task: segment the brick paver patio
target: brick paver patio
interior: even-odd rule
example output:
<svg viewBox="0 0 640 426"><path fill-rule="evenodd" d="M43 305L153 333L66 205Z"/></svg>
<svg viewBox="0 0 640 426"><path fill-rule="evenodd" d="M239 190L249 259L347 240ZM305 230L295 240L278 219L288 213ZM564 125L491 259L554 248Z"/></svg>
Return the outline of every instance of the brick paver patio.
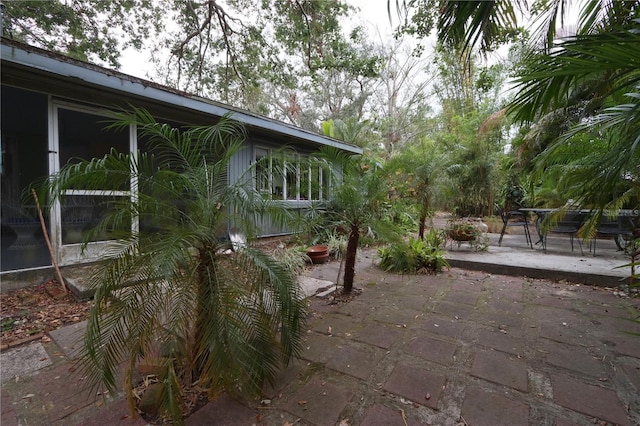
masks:
<svg viewBox="0 0 640 426"><path fill-rule="evenodd" d="M640 333L640 323L629 321L631 313L638 315L638 299L621 298L604 289L454 269L435 276L424 275L406 276L384 273L373 265L359 269L355 284L363 292L349 303L331 305L315 298L311 303L314 314L309 319L302 359L284 371L276 386L264 391L270 403L242 405L225 397L213 401L187 420L188 425L286 425L500 425L639 425L640 417L640 337L628 333ZM79 398L77 379L69 375L69 360L54 357L53 365L33 375L2 384L2 424L142 424L139 419L130 419L120 395L100 405L92 397ZM313 271L318 276L323 274L321 268ZM57 350L53 341L49 354Z"/></svg>

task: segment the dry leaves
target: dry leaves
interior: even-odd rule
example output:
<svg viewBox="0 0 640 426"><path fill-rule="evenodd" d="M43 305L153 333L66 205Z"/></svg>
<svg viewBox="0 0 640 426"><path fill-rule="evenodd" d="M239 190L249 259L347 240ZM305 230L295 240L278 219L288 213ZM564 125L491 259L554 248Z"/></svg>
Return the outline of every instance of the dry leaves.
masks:
<svg viewBox="0 0 640 426"><path fill-rule="evenodd" d="M45 284L13 290L5 293L0 293L0 347L4 348L31 341L30 337L38 336L45 338L44 333L54 330L68 324L82 321L89 317L90 302L76 302L70 293L57 300L50 296L45 290L45 286L58 285L54 279Z"/></svg>

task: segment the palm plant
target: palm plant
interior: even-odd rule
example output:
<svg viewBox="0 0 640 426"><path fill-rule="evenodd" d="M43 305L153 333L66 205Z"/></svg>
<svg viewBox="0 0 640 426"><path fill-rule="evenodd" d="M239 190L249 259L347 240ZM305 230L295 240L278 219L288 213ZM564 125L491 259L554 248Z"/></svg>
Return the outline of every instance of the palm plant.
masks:
<svg viewBox="0 0 640 426"><path fill-rule="evenodd" d="M640 122L639 118L640 104L640 33L640 20L628 19L626 27L621 29L617 25L607 32L581 35L565 39L554 52L548 55L532 55L519 78L519 92L509 109L518 121L527 123L544 121L545 117L560 111L572 111L573 126L567 126L561 133L536 159L539 174L562 167L559 185L567 189L565 197L574 199L577 204L597 210L587 226L586 235L593 234L597 222L605 209L617 210L623 207L637 207L640 200L637 196L640 173L637 166L640 162ZM567 152L574 152L568 159Z"/></svg>
<svg viewBox="0 0 640 426"><path fill-rule="evenodd" d="M401 195L410 199L418 208L418 235L420 240L424 239L427 219L432 214L446 178L446 169L448 162L448 158L446 154L437 150L435 145L432 141L424 140L415 145L411 146L392 157L385 166L397 178L401 178L395 183L396 190L401 190Z"/></svg>
<svg viewBox="0 0 640 426"><path fill-rule="evenodd" d="M640 4L639 0L611 1L588 0L579 3L579 18L575 36L556 40L557 29L565 26L564 18L568 16L570 3L565 0L552 0L547 2L511 1L462 2L439 0L433 0L418 5L408 29L425 36L434 26L438 28L439 39L446 46L478 46L485 51L505 40L505 36L520 24L516 8L531 9L536 18L537 30L530 47L531 53L517 73L516 97L509 106L509 112L516 122L531 125L533 131L545 136L541 149L547 149L544 155L535 160L540 164L556 162L554 156L560 146L575 142L574 136L580 134L589 136L583 140L598 139L609 144L606 156L586 158L581 164L585 178L580 202L602 209L608 206L615 209L629 199L607 200L597 194L610 194L619 188L621 181L637 181L638 147L640 139L640 128L637 120L640 101L640 33ZM530 135L529 140L540 142L541 138Z"/></svg>
<svg viewBox="0 0 640 426"><path fill-rule="evenodd" d="M244 133L241 125L226 117L213 126L190 128L182 131L157 122L144 110L135 110L133 114L119 113L112 128L125 128L132 124L137 126L139 139L148 141L150 152L130 154L112 152L103 158L83 161L67 166L48 183L48 191L60 199L65 190L103 188L107 183L114 188L125 188L135 184L139 190L131 196L115 199L94 232L109 229L117 233L108 261L102 263L90 280L95 292L95 301L87 327L80 362L92 388L103 385L112 392L116 386L116 372L121 362L125 363L125 389L132 413L134 408L133 375L137 363L159 351L162 366L159 370L161 411L170 415L174 422L181 423L181 397L186 388L196 384L213 396L223 391L240 396L256 395L265 380L273 380L276 370L299 353L305 306L293 274L279 263L253 246L256 216L271 211L284 218L285 214L259 196L249 175L237 182L228 182L227 169L230 160L243 146ZM248 241L231 254L227 254L226 230L229 223L246 233ZM141 223L131 228L132 221Z"/></svg>
<svg viewBox="0 0 640 426"><path fill-rule="evenodd" d="M355 274L355 264L360 237L368 230L374 230L387 239L397 239L393 228L389 223L382 220L381 215L383 204L387 199L388 193L387 185L382 172L382 164L375 162L367 162L358 157L342 153L334 149L324 149L317 157L319 161L323 161L327 167L332 167L335 180L330 198L327 204L325 218L330 226L345 230L348 237L347 246L344 257L345 270L343 280L343 292L348 294L352 291Z"/></svg>

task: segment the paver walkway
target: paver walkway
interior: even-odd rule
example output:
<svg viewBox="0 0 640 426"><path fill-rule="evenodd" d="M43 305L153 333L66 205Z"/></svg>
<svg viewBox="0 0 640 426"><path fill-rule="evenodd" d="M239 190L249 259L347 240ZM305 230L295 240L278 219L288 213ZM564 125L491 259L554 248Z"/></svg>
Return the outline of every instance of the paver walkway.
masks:
<svg viewBox="0 0 640 426"><path fill-rule="evenodd" d="M640 333L640 323L628 321L633 311L638 316L638 299L621 298L604 289L454 269L436 276L406 276L384 273L364 259L356 275L356 284L363 292L349 303L334 305L315 299L311 302L314 314L309 320L302 358L282 372L277 384L264 390L263 403L243 405L222 396L187 419L187 425L444 425L640 425L640 337L627 332ZM2 384L2 425L145 424L139 419L130 419L120 395L103 404L81 390L82 379L70 373L71 366L61 347L66 343L45 345L53 364L25 377ZM332 264L312 270L313 277L334 281Z"/></svg>

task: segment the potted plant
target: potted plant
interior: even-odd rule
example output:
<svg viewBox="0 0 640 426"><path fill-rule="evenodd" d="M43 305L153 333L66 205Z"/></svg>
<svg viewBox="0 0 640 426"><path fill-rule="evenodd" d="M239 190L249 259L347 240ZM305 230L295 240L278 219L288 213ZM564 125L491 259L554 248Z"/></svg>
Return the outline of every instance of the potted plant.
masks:
<svg viewBox="0 0 640 426"><path fill-rule="evenodd" d="M447 223L446 233L449 238L455 241L471 241L475 239L479 234L479 230L472 223L460 221L455 221Z"/></svg>

